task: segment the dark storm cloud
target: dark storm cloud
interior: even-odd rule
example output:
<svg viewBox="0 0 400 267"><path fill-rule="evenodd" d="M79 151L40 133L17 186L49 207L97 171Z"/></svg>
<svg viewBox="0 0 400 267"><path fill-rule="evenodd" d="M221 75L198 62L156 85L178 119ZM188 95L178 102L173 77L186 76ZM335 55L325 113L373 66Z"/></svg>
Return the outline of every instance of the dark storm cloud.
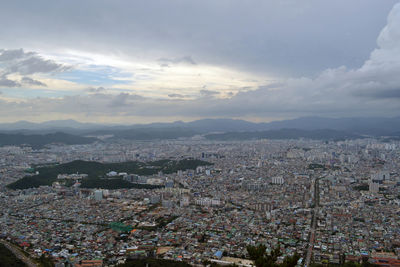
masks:
<svg viewBox="0 0 400 267"><path fill-rule="evenodd" d="M241 69L287 75L314 75L323 69L345 65L350 68L359 67L375 47L376 35L385 24L386 15L396 1L358 0L351 1L343 0L328 1L312 0L299 1L293 0L274 1L270 0L224 0L182 1L178 0L122 1L91 0L83 1L73 0L64 2L45 0L34 1L24 0L20 1L6 1L0 10L0 24L13 26L2 28L2 44L11 47L40 47L43 51L57 47L94 52L120 54L135 61L137 55L150 59L176 59L184 55L190 55L201 63L229 66ZM194 63L189 57L187 63Z"/></svg>
<svg viewBox="0 0 400 267"><path fill-rule="evenodd" d="M0 101L0 114L17 113L23 115L48 113L99 116L133 116L166 118L179 116L187 118L210 117L294 117L317 114L323 116L391 116L398 115L400 108L398 89L400 81L400 4L394 6L388 17L387 13L395 1L356 0L352 1L289 0L275 1L147 1L143 2L97 1L80 1L80 12L76 8L77 1L66 1L61 9L58 1L26 1L26 10L21 11L25 26L17 27L21 22L10 16L14 8L12 1L5 10L0 10L0 22L8 20L15 23L13 36L19 36L13 41L6 36L5 41L18 43L42 36L44 45L67 47L108 54L116 53L133 60L138 55L168 66L179 64L193 65L194 61L180 55L193 55L199 67L210 65L266 73L277 73L277 78L271 74L274 83L256 88L244 88L226 99L216 97L217 91L204 89L198 92L197 99L187 98L179 93L182 88L176 88L167 99L158 99L125 93L113 94L94 88L89 94L60 97L28 99L24 102ZM59 68L50 62L26 64L34 67L18 68L14 71L20 73L36 70L48 71ZM4 56L9 62L22 62L26 58L19 50ZM28 56L38 58L36 54ZM87 13L84 17L81 12Z"/></svg>
<svg viewBox="0 0 400 267"><path fill-rule="evenodd" d="M21 85L20 83L6 78L0 78L0 87L20 87Z"/></svg>
<svg viewBox="0 0 400 267"><path fill-rule="evenodd" d="M31 52L27 53L24 52L23 49L7 50L0 49L0 62L17 60L27 56L31 56L35 54Z"/></svg>
<svg viewBox="0 0 400 267"><path fill-rule="evenodd" d="M69 69L65 65L59 64L52 60L47 60L43 58L37 54L33 52L26 52L22 49L18 49L16 50L3 50L0 55L0 62L5 63L0 68L5 75L16 73L23 75L28 75L38 73L46 73L62 71Z"/></svg>
<svg viewBox="0 0 400 267"><path fill-rule="evenodd" d="M9 73L18 73L22 75L28 75L36 73L47 73L59 71L62 71L66 69L63 65L57 63L51 60L46 60L38 56L31 56L27 58L14 63L9 66L6 70Z"/></svg>
<svg viewBox="0 0 400 267"><path fill-rule="evenodd" d="M21 79L21 83L28 85L40 86L44 87L48 86L46 84L39 81L33 79L29 77L24 77Z"/></svg>
<svg viewBox="0 0 400 267"><path fill-rule="evenodd" d="M395 88L397 89L382 89L365 91L358 91L353 94L357 97L366 97L374 99L400 99L400 88Z"/></svg>
<svg viewBox="0 0 400 267"><path fill-rule="evenodd" d="M375 95L375 97L380 98L400 98L400 88L398 88L396 89L386 90L381 92L377 92Z"/></svg>
<svg viewBox="0 0 400 267"><path fill-rule="evenodd" d="M39 73L43 73L45 74L49 73L60 72L69 69L69 67L59 64L52 60L48 60L43 58L34 52L26 52L22 49L18 49L10 50L0 49L0 87L20 87L21 83L27 85L41 86L45 88L46 84L32 78L25 76ZM9 76L14 74L25 75L21 80L21 82L17 80L9 78Z"/></svg>

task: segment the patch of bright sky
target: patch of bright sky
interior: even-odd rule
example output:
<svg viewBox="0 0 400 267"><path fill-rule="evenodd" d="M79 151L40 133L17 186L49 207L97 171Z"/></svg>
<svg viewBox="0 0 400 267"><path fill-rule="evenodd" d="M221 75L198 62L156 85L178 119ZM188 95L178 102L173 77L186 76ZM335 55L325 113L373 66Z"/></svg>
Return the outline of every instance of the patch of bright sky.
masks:
<svg viewBox="0 0 400 267"><path fill-rule="evenodd" d="M180 94L195 97L199 95L201 90L207 90L216 91L220 93L219 97L227 97L231 92L235 94L240 91L256 90L259 86L270 84L272 80L264 77L260 77L247 73L240 72L230 69L216 66L206 65L185 65L173 65L169 67L161 68L157 66L150 70L140 71L138 69L136 77L142 75L147 78L135 80L135 86L141 90L146 95L151 95L154 97L166 97L170 94ZM129 88L131 84L119 85L120 88Z"/></svg>
<svg viewBox="0 0 400 267"><path fill-rule="evenodd" d="M74 69L70 71L59 73L54 77L65 80L80 84L83 84L95 86L111 86L117 84L126 84L132 81L126 79L132 77L132 74L120 72L118 69L108 66L98 66L90 65L91 70Z"/></svg>
<svg viewBox="0 0 400 267"><path fill-rule="evenodd" d="M201 90L210 90L219 92L218 97L227 97L240 91L254 90L261 86L270 84L272 79L266 75L257 75L250 73L241 72L224 66L217 66L202 64L169 63L167 67L162 67L160 63L157 59L152 60L136 59L125 60L114 55L102 55L77 51L65 50L58 53L45 55L46 57L71 66L72 70L61 73L55 75L55 78L72 82L81 85L101 87L105 87L109 93L122 90L130 91L146 97L161 98L168 98L168 94L179 94L188 96L192 98L199 96Z"/></svg>
<svg viewBox="0 0 400 267"><path fill-rule="evenodd" d="M2 91L5 98L18 99L22 100L26 99L30 99L39 97L50 98L55 98L65 96L69 96L76 95L76 91L66 90L62 90L40 89L34 89L26 87L27 88L18 88L18 91L14 88L2 88L1 91Z"/></svg>

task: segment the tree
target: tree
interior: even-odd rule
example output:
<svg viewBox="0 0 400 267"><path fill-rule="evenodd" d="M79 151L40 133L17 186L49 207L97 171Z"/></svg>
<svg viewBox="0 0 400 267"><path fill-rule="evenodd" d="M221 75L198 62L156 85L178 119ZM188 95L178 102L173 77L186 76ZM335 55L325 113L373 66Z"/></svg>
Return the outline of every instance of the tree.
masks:
<svg viewBox="0 0 400 267"><path fill-rule="evenodd" d="M254 246L247 246L247 251L251 260L253 260L256 266L257 267L292 267L296 266L300 256L296 253L292 256L288 256L284 258L283 262L280 264L277 263L277 260L282 254L280 250L280 246L274 248L268 255L266 252L266 246L261 244L256 247Z"/></svg>
<svg viewBox="0 0 400 267"><path fill-rule="evenodd" d="M257 247L253 246L247 246L247 251L249 255L250 259L254 261L261 257L263 257L266 251L266 246L261 244Z"/></svg>

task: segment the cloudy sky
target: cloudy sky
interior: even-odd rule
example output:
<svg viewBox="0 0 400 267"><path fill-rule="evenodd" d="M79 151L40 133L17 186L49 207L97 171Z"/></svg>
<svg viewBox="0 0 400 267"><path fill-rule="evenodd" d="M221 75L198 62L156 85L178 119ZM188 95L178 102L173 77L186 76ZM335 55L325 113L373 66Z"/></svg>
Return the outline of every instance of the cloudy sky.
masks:
<svg viewBox="0 0 400 267"><path fill-rule="evenodd" d="M238 0L158 0L136 1L121 0L17 1L10 0L1 2L0 15L0 122L9 122L21 120L40 121L63 119L74 119L87 122L120 123L135 123L182 120L187 121L203 118L237 118L255 121L267 121L305 116L348 117L383 116L400 116L400 2L392 0L250 0L246 1Z"/></svg>

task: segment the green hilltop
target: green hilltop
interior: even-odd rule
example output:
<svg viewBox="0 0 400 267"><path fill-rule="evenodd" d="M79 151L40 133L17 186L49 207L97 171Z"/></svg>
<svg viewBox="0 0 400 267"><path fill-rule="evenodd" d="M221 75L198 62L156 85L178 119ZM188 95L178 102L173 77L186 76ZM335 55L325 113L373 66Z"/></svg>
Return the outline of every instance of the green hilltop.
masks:
<svg viewBox="0 0 400 267"><path fill-rule="evenodd" d="M78 160L63 164L38 167L34 169L40 173L32 176L26 176L15 182L6 186L11 189L24 189L42 186L50 186L53 182L57 181L57 174L74 174L72 173L88 174L87 178L82 179L81 187L86 188L101 188L108 189L131 188L146 188L151 189L159 186L144 184L134 184L124 180L120 177L109 179L103 179L109 171L113 171L146 176L156 174L161 171L165 174L175 173L179 170L195 169L199 166L212 165L211 163L199 160L189 159L181 160L163 160L151 162L144 162L134 161L118 163L104 163Z"/></svg>

